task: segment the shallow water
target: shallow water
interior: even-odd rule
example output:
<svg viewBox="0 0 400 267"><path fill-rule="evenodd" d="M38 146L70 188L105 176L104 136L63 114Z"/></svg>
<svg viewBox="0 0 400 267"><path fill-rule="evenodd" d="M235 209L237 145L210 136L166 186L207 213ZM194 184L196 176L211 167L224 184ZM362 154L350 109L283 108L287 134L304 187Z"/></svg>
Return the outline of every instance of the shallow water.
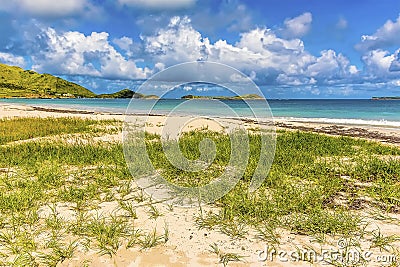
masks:
<svg viewBox="0 0 400 267"><path fill-rule="evenodd" d="M254 112L259 118L271 116L278 118L289 118L292 120L325 122L351 124L362 124L400 126L400 100L355 100L351 99L341 100L321 100L317 99L307 100L268 100L270 111L264 100L248 100L247 102L235 100L190 100L170 99L150 100L134 99L127 111L130 99L1 99L0 102L22 104L36 106L66 109L87 110L103 112L124 113L128 111L130 113L141 113L168 114L172 112L176 115L194 115L226 117L232 117L233 115L241 117L252 117Z"/></svg>

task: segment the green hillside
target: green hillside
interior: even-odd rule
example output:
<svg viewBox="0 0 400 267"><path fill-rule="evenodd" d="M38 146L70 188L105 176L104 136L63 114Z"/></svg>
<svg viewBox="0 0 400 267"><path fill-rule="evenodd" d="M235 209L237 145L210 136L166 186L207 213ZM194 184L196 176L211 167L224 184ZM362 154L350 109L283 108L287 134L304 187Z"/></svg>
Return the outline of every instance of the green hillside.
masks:
<svg viewBox="0 0 400 267"><path fill-rule="evenodd" d="M95 97L96 95L89 90L79 85L49 74L40 74L30 70L24 70L18 67L5 65L0 63L0 98L18 97L39 98L48 98L65 97L69 98L82 97Z"/></svg>
<svg viewBox="0 0 400 267"><path fill-rule="evenodd" d="M137 93L129 89L123 89L123 90L110 94L101 94L96 96L96 97L101 98L144 98L149 99L158 98L158 96L154 95L146 95L139 93Z"/></svg>
<svg viewBox="0 0 400 267"><path fill-rule="evenodd" d="M201 96L191 95L187 95L180 97L183 99L209 99L228 100L243 100L260 99L264 99L263 97L256 94L245 94L245 95L229 97L230 96Z"/></svg>

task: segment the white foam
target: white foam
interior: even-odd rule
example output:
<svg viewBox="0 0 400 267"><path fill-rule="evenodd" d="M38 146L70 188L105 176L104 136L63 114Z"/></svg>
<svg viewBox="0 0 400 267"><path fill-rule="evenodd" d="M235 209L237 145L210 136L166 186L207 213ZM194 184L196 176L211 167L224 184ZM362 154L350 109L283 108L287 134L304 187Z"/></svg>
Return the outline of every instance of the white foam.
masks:
<svg viewBox="0 0 400 267"><path fill-rule="evenodd" d="M300 122L321 123L333 124L352 125L360 125L388 127L400 127L400 121L375 120L353 119L349 119L327 118L307 118L287 117L275 117L275 119L290 122Z"/></svg>

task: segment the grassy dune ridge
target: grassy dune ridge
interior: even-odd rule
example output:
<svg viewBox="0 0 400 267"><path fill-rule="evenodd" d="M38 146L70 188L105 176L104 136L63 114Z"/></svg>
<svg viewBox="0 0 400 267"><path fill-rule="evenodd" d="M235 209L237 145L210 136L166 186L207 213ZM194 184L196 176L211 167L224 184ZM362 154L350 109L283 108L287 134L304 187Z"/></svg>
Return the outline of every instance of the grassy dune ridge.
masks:
<svg viewBox="0 0 400 267"><path fill-rule="evenodd" d="M98 95L80 85L52 75L50 74L41 74L31 70L23 70L22 68L15 66L11 66L0 63L0 98L12 98L16 97L27 98L75 98L79 97L84 98L147 98L153 99L158 97L154 95L145 95L136 93L129 89L123 89L117 92L109 94L100 94Z"/></svg>
<svg viewBox="0 0 400 267"><path fill-rule="evenodd" d="M5 65L0 63L0 97L30 97L34 98L41 97L93 97L96 95L87 89L79 85L49 74L42 74L29 70L24 70L18 67Z"/></svg>
<svg viewBox="0 0 400 267"><path fill-rule="evenodd" d="M121 142L95 141L98 136L119 133L122 128L121 122L86 120L72 118L48 119L27 118L0 120L0 265L19 266L55 266L84 251L94 251L100 255L116 256L121 248L140 251L164 244L169 245L169 229L167 224L162 223L162 214L155 202L136 187L126 165ZM384 214L400 212L400 149L375 142L344 137L333 137L320 134L289 131L278 131L276 156L270 172L264 183L256 192L249 194L247 189L258 159L256 153L251 153L245 174L234 189L214 204L212 210L199 210L192 223L199 229L208 229L221 232L234 240L252 238L279 247L281 240L280 231L284 229L300 235L314 236L322 243L326 242L326 237L341 237L360 240L395 253L391 244L398 241L398 236L384 236L365 230L366 221L358 211L376 210L375 217L389 218ZM184 172L171 165L163 154L159 136L148 133L146 145L154 166L170 181L188 186L201 184L214 178L229 161L230 149L229 139L223 134L205 131L183 133L180 142L182 153L192 159L199 157L198 144L205 137L213 139L217 145L217 156L207 172ZM223 254L215 245L211 244L221 263L241 260L240 254ZM159 223L153 229L145 229L137 224L142 216ZM260 135L249 133L251 151L257 151L260 145ZM112 213L100 212L105 203L117 203ZM350 266L345 262L331 264L339 266ZM59 214L59 209L64 209L63 217Z"/></svg>

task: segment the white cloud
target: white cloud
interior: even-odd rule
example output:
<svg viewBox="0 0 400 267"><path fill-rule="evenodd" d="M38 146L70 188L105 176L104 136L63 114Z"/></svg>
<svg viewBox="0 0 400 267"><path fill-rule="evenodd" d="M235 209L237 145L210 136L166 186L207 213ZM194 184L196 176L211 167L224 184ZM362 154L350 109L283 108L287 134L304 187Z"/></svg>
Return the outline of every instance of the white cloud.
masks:
<svg viewBox="0 0 400 267"><path fill-rule="evenodd" d="M357 74L358 72L359 74L359 71L355 65L351 65L350 67L349 65L349 73L353 75Z"/></svg>
<svg viewBox="0 0 400 267"><path fill-rule="evenodd" d="M342 17L341 16L336 24L336 28L339 29L346 29L348 27L348 23L346 19Z"/></svg>
<svg viewBox="0 0 400 267"><path fill-rule="evenodd" d="M239 73L235 73L231 75L230 74L229 81L237 83L245 83L249 81L247 77L243 75L237 74ZM253 74L254 75L255 75L254 71ZM250 76L251 78L251 75Z"/></svg>
<svg viewBox="0 0 400 267"><path fill-rule="evenodd" d="M46 71L53 73L75 75L87 75L110 78L124 79L145 78L150 74L150 70L146 68L141 68L137 67L135 61L125 59L110 43L108 37L110 36L105 32L93 32L87 36L79 32L72 32L58 33L53 28L49 28L43 32L41 38L45 39L47 46L46 51L40 50L33 58L34 64L32 68L41 72Z"/></svg>
<svg viewBox="0 0 400 267"><path fill-rule="evenodd" d="M12 55L14 54L0 52L0 62L5 64L22 67L23 69L26 65L26 63L23 57Z"/></svg>
<svg viewBox="0 0 400 267"><path fill-rule="evenodd" d="M312 14L308 12L306 12L299 16L291 19L286 19L284 22L285 28L283 29L283 33L285 37L287 37L291 38L305 36L303 35L307 34L311 27L312 19Z"/></svg>
<svg viewBox="0 0 400 267"><path fill-rule="evenodd" d="M283 72L296 75L301 73L304 67L313 61L313 56L304 51L304 45L302 41L298 39L287 40L277 37L270 29L264 29L258 28L242 34L240 40L234 45L227 44L225 41L217 41L211 51L213 52L212 57L214 59L236 67L243 70L255 70L259 72L262 70L274 70L278 72Z"/></svg>
<svg viewBox="0 0 400 267"><path fill-rule="evenodd" d="M234 7L236 8L232 10L224 10L219 13L219 16L222 17L222 21L226 20L227 16L227 12L229 12L230 16L230 20L233 20L228 28L229 31L239 31L239 32L247 30L252 27L252 17L247 10L246 6L240 4ZM208 19L207 17L204 19Z"/></svg>
<svg viewBox="0 0 400 267"><path fill-rule="evenodd" d="M391 63L390 68L389 66L389 71L393 72L397 72L400 71L400 49L398 49L394 54L394 59Z"/></svg>
<svg viewBox="0 0 400 267"><path fill-rule="evenodd" d="M320 91L318 88L312 88L310 92L312 93L310 94L316 95L320 95L321 92Z"/></svg>
<svg viewBox="0 0 400 267"><path fill-rule="evenodd" d="M396 21L389 20L372 35L363 35L361 38L361 42L355 46L358 50L366 52L367 51L381 49L395 45L400 45L400 15Z"/></svg>
<svg viewBox="0 0 400 267"><path fill-rule="evenodd" d="M134 7L138 7L150 9L178 9L190 7L196 3L196 0L118 0L119 4Z"/></svg>
<svg viewBox="0 0 400 267"><path fill-rule="evenodd" d="M191 91L193 88L191 86L185 85L183 88L184 91Z"/></svg>
<svg viewBox="0 0 400 267"><path fill-rule="evenodd" d="M366 68L367 74L374 78L377 77L383 77L389 74L389 69L392 63L395 59L395 55L391 54L387 51L379 49L375 50L373 50L366 53L362 58Z"/></svg>
<svg viewBox="0 0 400 267"><path fill-rule="evenodd" d="M94 32L88 35L78 32L59 32L52 28L43 29L41 25L37 26L42 32L32 45L32 55L33 69L42 72L69 75L85 75L115 79L141 79L149 76L172 65L188 61L205 60L223 63L236 68L248 75L259 84L268 85L316 86L344 84L354 82L360 83L367 82L389 82L398 78L398 74L400 70L400 59L399 50L394 53L381 49L375 49L365 52L362 58L365 67L362 71L352 64L344 55L333 50L324 50L318 55L314 55L307 51L302 40L293 36L283 37L281 29L275 30L259 27L241 33L237 42L231 43L222 39L212 42L204 35L194 28L189 17L177 17L170 18L168 26L160 29L154 34L141 36L141 41L135 42L131 37L111 38L107 32ZM0 61L15 65L25 65L24 58L5 53L0 53ZM138 62L143 59L147 62L154 63L153 69L138 66ZM240 81L235 77L231 77L231 81ZM379 37L371 36L371 40ZM32 35L38 35L34 31Z"/></svg>
<svg viewBox="0 0 400 267"><path fill-rule="evenodd" d="M145 51L157 62L162 63L167 66L182 62L202 59L226 64L245 72L261 83L277 83L297 85L306 84L314 84L318 82L331 83L338 79L344 79L358 73L356 67L351 65L346 57L331 50L322 51L320 57L315 57L305 50L303 42L299 39L287 39L279 38L272 30L264 28L257 28L241 34L239 41L235 44L231 44L224 40L217 40L214 44L193 28L189 18L173 17L170 22L169 26L158 31L155 35L143 37Z"/></svg>
<svg viewBox="0 0 400 267"><path fill-rule="evenodd" d="M237 0L232 0L228 1L222 1L218 4L218 8L209 8L205 7L203 8L199 8L191 17L193 24L195 28L200 30L201 32L214 35L219 29L223 30L227 30L231 32L242 32L247 31L254 26L252 12L245 6L247 5L242 4Z"/></svg>
<svg viewBox="0 0 400 267"><path fill-rule="evenodd" d="M309 76L314 77L318 77L326 79L335 79L345 77L350 73L350 68L348 59L341 54L339 52L338 56L335 51L331 50L325 50L321 52L321 56L313 63L308 66L306 72Z"/></svg>
<svg viewBox="0 0 400 267"><path fill-rule="evenodd" d="M356 49L363 53L362 59L364 63L365 69L363 73L365 80L373 81L386 82L390 83L391 79L398 77L398 73L400 70L400 62L399 49L393 53L386 49L396 46L400 46L400 14L396 21L388 20L384 25L377 29L375 33L371 35L363 35L360 42L354 46Z"/></svg>
<svg viewBox="0 0 400 267"><path fill-rule="evenodd" d="M133 40L130 38L125 36L123 37L118 39L114 39L113 42L115 44L120 48L123 50L128 51L133 44Z"/></svg>
<svg viewBox="0 0 400 267"><path fill-rule="evenodd" d="M13 1L5 0L0 0L0 9L10 12L22 11L33 15L40 16L47 16L54 17L74 15L81 13L87 8L91 6L87 0L66 0L62 1L46 0L34 0L36 1L28 0L17 0Z"/></svg>
<svg viewBox="0 0 400 267"><path fill-rule="evenodd" d="M83 11L84 8L87 4L85 0L71 0L65 1L43 0L34 0L36 1L28 0L19 0L21 6L27 11L33 14L38 15L56 15L54 16L63 15L67 15L72 14Z"/></svg>
<svg viewBox="0 0 400 267"><path fill-rule="evenodd" d="M207 38L202 38L201 34L192 27L190 23L190 19L187 17L179 18L181 17L172 17L167 28L159 30L156 35L142 37L145 47L145 51L157 59L157 61L161 62L166 65L170 65L187 61L193 61L201 59L206 55L206 51L210 44Z"/></svg>
<svg viewBox="0 0 400 267"><path fill-rule="evenodd" d="M391 84L396 86L399 87L400 87L400 80L393 80L391 83Z"/></svg>
<svg viewBox="0 0 400 267"><path fill-rule="evenodd" d="M157 62L154 66L153 72L156 72L161 71L165 69L165 64L160 62Z"/></svg>

